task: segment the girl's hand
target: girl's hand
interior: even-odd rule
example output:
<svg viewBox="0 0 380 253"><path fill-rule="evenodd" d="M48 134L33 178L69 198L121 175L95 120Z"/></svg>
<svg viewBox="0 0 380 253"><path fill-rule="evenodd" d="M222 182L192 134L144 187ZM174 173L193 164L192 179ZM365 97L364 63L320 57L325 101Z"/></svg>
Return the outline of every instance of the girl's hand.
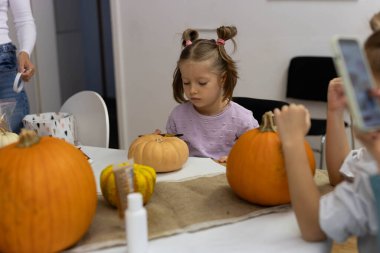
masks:
<svg viewBox="0 0 380 253"><path fill-rule="evenodd" d="M380 88L375 88L371 90L370 91L370 95L376 98L380 101Z"/></svg>
<svg viewBox="0 0 380 253"><path fill-rule="evenodd" d="M311 124L310 119L309 111L302 105L291 104L288 106L283 106L280 111L277 107L274 111L275 118L275 122L277 126L277 130L280 136L281 141L283 144L287 144L291 143L296 139L301 139L303 140L309 129Z"/></svg>
<svg viewBox="0 0 380 253"><path fill-rule="evenodd" d="M228 156L223 156L221 157L217 160L219 163L226 163L228 158Z"/></svg>
<svg viewBox="0 0 380 253"><path fill-rule="evenodd" d="M344 111L347 105L345 93L344 94L343 82L341 78L335 78L330 81L328 88L328 92L327 99L328 101L327 106L329 111L337 111L341 112Z"/></svg>
<svg viewBox="0 0 380 253"><path fill-rule="evenodd" d="M26 52L22 51L21 51L18 56L18 72L22 73L21 75L21 79L27 83L34 74L35 68L31 61L30 60L29 56Z"/></svg>

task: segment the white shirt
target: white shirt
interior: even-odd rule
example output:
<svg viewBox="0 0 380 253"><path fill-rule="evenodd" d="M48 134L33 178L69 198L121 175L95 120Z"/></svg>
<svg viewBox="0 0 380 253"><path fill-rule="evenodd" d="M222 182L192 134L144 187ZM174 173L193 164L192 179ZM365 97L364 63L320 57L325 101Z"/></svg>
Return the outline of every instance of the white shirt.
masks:
<svg viewBox="0 0 380 253"><path fill-rule="evenodd" d="M377 173L377 168L376 164L366 149L352 150L345 160L342 169L345 173L352 173L353 182L344 181L334 188L335 190L323 196L320 201L320 205L319 218L321 227L328 237L338 242L346 241L347 237L354 235L358 237L358 244L359 252L376 252L376 248L377 244L376 240L378 227L375 201L369 179L370 176Z"/></svg>
<svg viewBox="0 0 380 253"><path fill-rule="evenodd" d="M19 51L25 51L30 55L32 51L35 44L36 38L36 29L34 21L31 10L30 0L0 0L0 44L3 44L11 42L9 35L9 28L7 24L8 14L8 8L10 8L13 17L13 21L16 31L18 46Z"/></svg>
<svg viewBox="0 0 380 253"><path fill-rule="evenodd" d="M355 171L357 171L357 168L360 167L366 168L370 170L371 171L376 171L377 169L377 164L365 148L360 148L358 149L353 150L346 156L345 160L340 169L340 173L346 178L353 179Z"/></svg>

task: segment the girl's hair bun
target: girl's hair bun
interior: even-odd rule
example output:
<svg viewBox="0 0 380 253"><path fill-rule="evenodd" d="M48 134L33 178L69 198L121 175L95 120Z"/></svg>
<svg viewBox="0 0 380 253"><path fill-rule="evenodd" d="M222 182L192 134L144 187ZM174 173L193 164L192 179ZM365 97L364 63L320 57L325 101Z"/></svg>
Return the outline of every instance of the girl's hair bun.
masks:
<svg viewBox="0 0 380 253"><path fill-rule="evenodd" d="M188 29L184 31L182 35L182 45L183 47L187 46L187 43L195 41L197 38L198 40L199 35L198 31L197 31L193 29Z"/></svg>
<svg viewBox="0 0 380 253"><path fill-rule="evenodd" d="M376 13L370 20L370 26L373 32L375 32L380 31L380 12Z"/></svg>

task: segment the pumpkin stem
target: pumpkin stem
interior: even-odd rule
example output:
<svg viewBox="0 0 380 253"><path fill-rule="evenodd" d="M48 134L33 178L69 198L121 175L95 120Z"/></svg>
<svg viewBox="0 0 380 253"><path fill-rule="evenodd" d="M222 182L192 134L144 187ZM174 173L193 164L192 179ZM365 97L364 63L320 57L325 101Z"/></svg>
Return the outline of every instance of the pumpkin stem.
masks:
<svg viewBox="0 0 380 253"><path fill-rule="evenodd" d="M274 122L274 115L272 111L269 111L265 113L264 114L262 117L262 121L259 128L261 132L277 132L277 128Z"/></svg>
<svg viewBox="0 0 380 253"><path fill-rule="evenodd" d="M36 133L35 131L26 129L22 129L20 134L19 137L18 147L26 148L38 143L40 139L40 138Z"/></svg>

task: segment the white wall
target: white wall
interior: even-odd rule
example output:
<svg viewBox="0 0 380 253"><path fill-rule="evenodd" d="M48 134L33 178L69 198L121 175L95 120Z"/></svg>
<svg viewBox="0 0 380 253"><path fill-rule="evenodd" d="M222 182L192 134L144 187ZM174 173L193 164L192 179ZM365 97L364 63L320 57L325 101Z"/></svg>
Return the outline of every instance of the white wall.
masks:
<svg viewBox="0 0 380 253"><path fill-rule="evenodd" d="M29 99L31 113L49 112L58 111L61 104L60 87L58 71L57 47L53 6L53 2L50 0L31 0L31 4L37 30L37 37L36 44L31 56L31 60L36 67L36 72L32 79L25 86ZM11 36L15 38L14 30L11 31ZM11 26L13 30L12 23Z"/></svg>
<svg viewBox="0 0 380 253"><path fill-rule="evenodd" d="M180 36L186 28L214 29L222 25L235 25L238 29L238 50L233 56L238 62L240 78L234 94L255 97L285 100L285 80L287 65L290 58L296 55L331 55L330 38L335 34L355 35L363 39L370 33L368 22L369 18L380 9L380 1L368 0L256 0L242 0L238 1L222 0L210 0L196 1L178 0L142 1L112 0L111 5L112 14L117 98L121 148L127 148L133 139L143 133L151 132L156 128L165 129L166 120L170 111L176 104L172 96L171 84L173 71L180 52ZM314 117L325 115L325 104L316 102L307 104ZM217 38L213 32L206 35Z"/></svg>
<svg viewBox="0 0 380 253"><path fill-rule="evenodd" d="M37 39L35 48L32 57L33 62L36 66L36 73L34 79L34 90L37 107L31 112L50 112L59 111L61 104L58 61L57 56L57 46L55 28L55 21L53 7L53 0L31 0L33 15L36 23L37 31Z"/></svg>

